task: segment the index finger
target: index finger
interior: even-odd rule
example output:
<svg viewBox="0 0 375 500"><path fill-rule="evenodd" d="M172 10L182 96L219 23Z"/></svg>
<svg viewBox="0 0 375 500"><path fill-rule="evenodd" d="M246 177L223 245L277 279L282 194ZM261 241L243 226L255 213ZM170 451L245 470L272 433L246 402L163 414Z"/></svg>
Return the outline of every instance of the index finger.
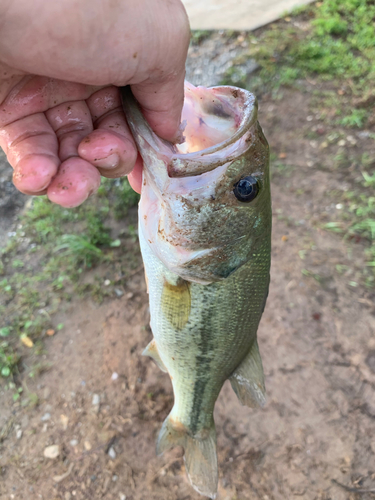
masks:
<svg viewBox="0 0 375 500"><path fill-rule="evenodd" d="M157 82L149 81L131 86L134 95L141 107L144 115L154 132L159 136L171 142L179 142L181 135L180 128L181 116L184 99L184 85L185 69L165 82Z"/></svg>

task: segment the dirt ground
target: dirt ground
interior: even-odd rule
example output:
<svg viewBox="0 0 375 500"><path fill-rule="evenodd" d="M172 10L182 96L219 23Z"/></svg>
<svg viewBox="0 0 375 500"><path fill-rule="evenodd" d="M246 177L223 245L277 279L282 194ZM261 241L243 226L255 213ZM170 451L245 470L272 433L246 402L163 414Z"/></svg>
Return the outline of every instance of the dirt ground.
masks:
<svg viewBox="0 0 375 500"><path fill-rule="evenodd" d="M28 197L17 191L12 181L12 170L6 162L5 155L0 148L0 194L1 192L0 201L0 223L1 247L5 246L5 241L7 237L7 233L12 229L12 226L15 222L16 215L24 206L28 198Z"/></svg>
<svg viewBox="0 0 375 500"><path fill-rule="evenodd" d="M301 91L287 89L277 101L266 95L260 101L260 121L274 153L291 167L290 171L274 170L272 179L273 219L272 275L270 293L258 334L265 372L268 401L264 409L251 410L240 405L228 383L224 386L216 406L215 417L218 436L219 500L281 500L299 498L310 500L367 500L375 496L375 316L374 296L360 287L349 286L348 275L336 273L336 265L347 265L352 273L364 266L362 242L348 242L319 228L319 224L337 209L326 194L347 180L330 168L327 149L321 149L306 137L315 120L310 120L310 83L305 83ZM154 444L159 429L173 402L170 382L151 360L139 355L152 337L148 324L148 303L142 271L128 280L122 297L98 305L89 298L62 305L54 320L65 328L46 341L43 361L48 369L34 379L23 381L29 391L38 395L40 404L25 409L20 400L13 402L10 393L0 390L0 499L91 500L197 500L201 497L192 490L186 478L181 448L156 458ZM351 148L370 149L371 145L362 133ZM59 455L55 458L45 458L44 449L57 444Z"/></svg>

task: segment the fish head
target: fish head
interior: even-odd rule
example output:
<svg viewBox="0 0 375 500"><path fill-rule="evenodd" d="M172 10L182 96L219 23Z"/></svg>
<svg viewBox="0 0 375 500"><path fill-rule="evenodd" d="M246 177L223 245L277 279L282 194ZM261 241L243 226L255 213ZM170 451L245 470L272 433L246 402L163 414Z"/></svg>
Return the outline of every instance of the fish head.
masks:
<svg viewBox="0 0 375 500"><path fill-rule="evenodd" d="M183 116L185 141L179 145L173 145L158 138L138 115L130 117L125 105L129 122L144 161L143 184L139 209L140 227L144 241L169 270L188 281L206 284L225 279L247 262L255 255L265 237L269 239L271 224L271 209L268 165L269 161L269 148L257 119L257 102L252 94L244 90L226 86L210 88L196 87L186 83Z"/></svg>

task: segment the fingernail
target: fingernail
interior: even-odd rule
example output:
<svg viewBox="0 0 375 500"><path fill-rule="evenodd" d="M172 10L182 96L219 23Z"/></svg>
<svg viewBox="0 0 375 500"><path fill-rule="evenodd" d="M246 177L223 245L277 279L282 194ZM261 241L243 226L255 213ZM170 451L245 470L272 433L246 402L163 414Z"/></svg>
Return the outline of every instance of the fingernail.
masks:
<svg viewBox="0 0 375 500"><path fill-rule="evenodd" d="M110 169L115 168L119 165L120 158L119 158L118 154L114 153L105 158L95 159L94 160L95 166L102 168L106 168Z"/></svg>

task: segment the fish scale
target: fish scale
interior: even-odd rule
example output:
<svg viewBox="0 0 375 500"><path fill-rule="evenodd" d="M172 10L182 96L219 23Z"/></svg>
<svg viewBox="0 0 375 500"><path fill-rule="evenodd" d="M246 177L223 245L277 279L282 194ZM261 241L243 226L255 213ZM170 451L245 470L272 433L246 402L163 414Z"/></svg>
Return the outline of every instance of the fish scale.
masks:
<svg viewBox="0 0 375 500"><path fill-rule="evenodd" d="M140 240L149 286L151 325L159 354L172 379L175 401L173 413L193 434L204 429L206 425L211 425L214 405L223 384L245 357L254 341L268 289L269 263L269 241L261 240L256 259L246 264L224 281L208 285L190 284L191 314L185 326L180 329L173 328L167 318L170 304L162 302L163 290L166 282L176 283L180 277L169 272L160 260L156 258L140 234ZM205 401L204 412L200 404Z"/></svg>
<svg viewBox="0 0 375 500"><path fill-rule="evenodd" d="M167 143L156 136L146 122L129 89L122 89L124 111L144 162L143 181L139 210L139 238L149 292L151 325L154 339L144 351L171 377L174 395L174 404L160 431L157 443L158 454L176 445L183 446L187 474L193 487L203 495L216 498L218 479L215 428L213 414L215 403L224 382L229 379L241 403L250 407L263 405L265 401L264 375L256 335L268 293L271 245L271 204L268 166L269 158L268 144L258 123L256 99L249 92L231 87L197 88L186 83L183 117L186 123L186 142L180 146Z"/></svg>

